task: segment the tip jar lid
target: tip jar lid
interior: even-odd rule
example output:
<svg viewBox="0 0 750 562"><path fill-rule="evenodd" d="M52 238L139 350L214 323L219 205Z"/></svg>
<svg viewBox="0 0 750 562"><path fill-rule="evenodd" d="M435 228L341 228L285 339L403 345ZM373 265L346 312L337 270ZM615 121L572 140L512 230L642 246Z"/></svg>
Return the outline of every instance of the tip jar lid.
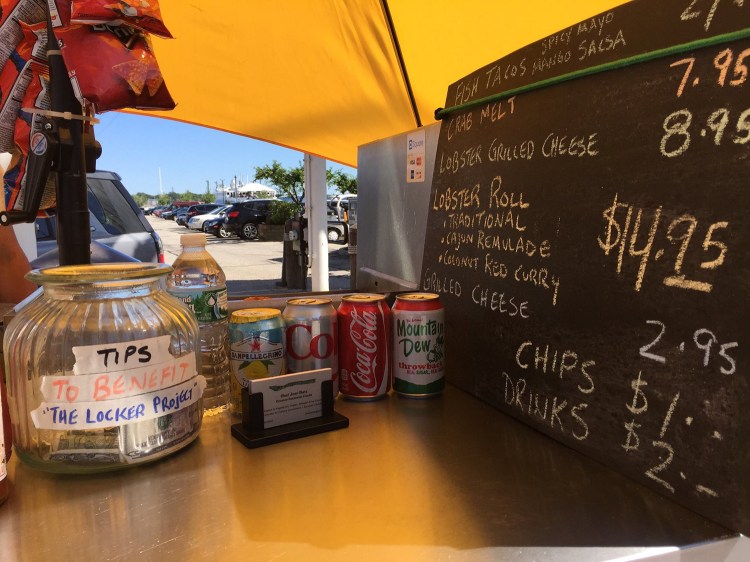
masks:
<svg viewBox="0 0 750 562"><path fill-rule="evenodd" d="M24 277L37 284L63 284L142 279L168 275L173 269L170 265L164 264L132 262L124 262L122 263L109 263L61 266L33 270Z"/></svg>
<svg viewBox="0 0 750 562"><path fill-rule="evenodd" d="M182 246L206 246L206 233L191 233L189 234L182 234L180 238L180 242Z"/></svg>
<svg viewBox="0 0 750 562"><path fill-rule="evenodd" d="M281 316L281 310L270 308L254 308L252 309L243 309L232 312L230 322L237 324L248 323L270 319Z"/></svg>

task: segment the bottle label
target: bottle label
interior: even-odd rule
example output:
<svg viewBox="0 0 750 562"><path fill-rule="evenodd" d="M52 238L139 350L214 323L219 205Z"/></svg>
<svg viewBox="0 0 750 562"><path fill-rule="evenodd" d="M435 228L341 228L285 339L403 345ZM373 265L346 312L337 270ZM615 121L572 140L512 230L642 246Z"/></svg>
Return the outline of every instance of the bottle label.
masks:
<svg viewBox="0 0 750 562"><path fill-rule="evenodd" d="M198 323L211 323L226 319L228 315L228 303L227 288L214 290L192 291L182 289L178 292L171 292L172 295L176 297L189 307L195 315Z"/></svg>

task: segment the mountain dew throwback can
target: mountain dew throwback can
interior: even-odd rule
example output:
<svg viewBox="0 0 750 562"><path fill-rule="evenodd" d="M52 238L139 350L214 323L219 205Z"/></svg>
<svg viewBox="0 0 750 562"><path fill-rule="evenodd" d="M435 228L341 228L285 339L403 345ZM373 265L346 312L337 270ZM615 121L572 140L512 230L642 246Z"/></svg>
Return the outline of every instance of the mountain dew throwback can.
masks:
<svg viewBox="0 0 750 562"><path fill-rule="evenodd" d="M242 409L241 396L241 388L249 386L249 380L266 378L285 374L285 357L284 324L280 310L269 308L254 308L235 311L231 314L229 328L229 345L230 363L232 375L231 380L230 411L240 414Z"/></svg>
<svg viewBox="0 0 750 562"><path fill-rule="evenodd" d="M393 390L403 396L418 398L434 396L441 393L445 387L444 366L444 344L445 332L444 309L437 294L429 293L408 293L397 296L392 310L393 326Z"/></svg>

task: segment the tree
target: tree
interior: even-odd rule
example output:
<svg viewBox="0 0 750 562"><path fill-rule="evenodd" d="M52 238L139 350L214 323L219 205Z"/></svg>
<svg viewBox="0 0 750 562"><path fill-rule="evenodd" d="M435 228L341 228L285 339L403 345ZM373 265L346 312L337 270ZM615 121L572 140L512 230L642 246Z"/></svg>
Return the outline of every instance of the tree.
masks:
<svg viewBox="0 0 750 562"><path fill-rule="evenodd" d="M179 195L179 200L186 201L203 201L203 195L197 194L189 190L188 190L183 193Z"/></svg>
<svg viewBox="0 0 750 562"><path fill-rule="evenodd" d="M354 177L340 170L326 170L327 178L327 184L335 186L338 192L342 194L346 193L353 194L357 194L357 179Z"/></svg>
<svg viewBox="0 0 750 562"><path fill-rule="evenodd" d="M299 207L301 207L304 194L304 169L301 162L297 167L288 169L281 165L278 161L274 160L271 165L260 166L255 168L255 180L260 182L265 181L278 188L284 195L288 197Z"/></svg>
<svg viewBox="0 0 750 562"><path fill-rule="evenodd" d="M150 195L140 192L133 195L133 198L137 205L142 208L148 205L149 200L154 198Z"/></svg>
<svg viewBox="0 0 750 562"><path fill-rule="evenodd" d="M200 201L206 203L213 203L215 200L215 195L210 193L206 193L200 194L188 190L183 193L179 195L178 200L187 201Z"/></svg>
<svg viewBox="0 0 750 562"><path fill-rule="evenodd" d="M283 194L291 199L296 205L301 206L304 195L304 170L303 163L296 167L287 169L274 159L272 164L255 168L255 181L266 181L280 190ZM341 193L357 194L357 179L339 170L334 171L326 169L326 181L328 186L333 186Z"/></svg>

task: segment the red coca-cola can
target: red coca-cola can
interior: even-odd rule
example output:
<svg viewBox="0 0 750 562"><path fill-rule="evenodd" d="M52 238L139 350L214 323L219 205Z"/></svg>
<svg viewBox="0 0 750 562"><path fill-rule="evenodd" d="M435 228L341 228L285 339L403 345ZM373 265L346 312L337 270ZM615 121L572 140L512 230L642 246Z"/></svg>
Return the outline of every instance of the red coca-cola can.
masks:
<svg viewBox="0 0 750 562"><path fill-rule="evenodd" d="M391 311L383 295L373 294L357 294L343 297L338 312L340 359L340 393L347 399L362 401L378 400L386 396L391 387L391 358L389 349L391 337Z"/></svg>
<svg viewBox="0 0 750 562"><path fill-rule="evenodd" d="M286 325L286 348L287 372L291 373L326 368L331 368L333 383L333 396L338 395L339 379L338 346L337 313L330 299L320 298L295 298L288 301L282 314Z"/></svg>

